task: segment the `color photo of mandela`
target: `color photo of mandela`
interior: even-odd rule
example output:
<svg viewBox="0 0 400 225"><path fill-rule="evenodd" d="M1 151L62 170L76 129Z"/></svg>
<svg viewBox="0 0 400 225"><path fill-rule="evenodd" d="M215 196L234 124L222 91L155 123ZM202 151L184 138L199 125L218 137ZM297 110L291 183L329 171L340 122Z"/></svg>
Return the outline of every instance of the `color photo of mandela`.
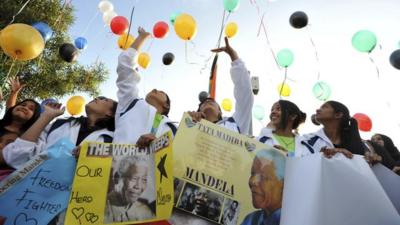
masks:
<svg viewBox="0 0 400 225"><path fill-rule="evenodd" d="M150 194L150 198L146 199L143 195L151 185L155 185L149 181L152 175L154 178L154 166L153 157L139 156L131 156L129 157L124 157L120 160L113 161L113 163L109 185L109 192L107 196L106 208L105 212L104 223L135 221L140 221L152 219L156 217L155 202L149 202L149 199L155 199L155 192Z"/></svg>

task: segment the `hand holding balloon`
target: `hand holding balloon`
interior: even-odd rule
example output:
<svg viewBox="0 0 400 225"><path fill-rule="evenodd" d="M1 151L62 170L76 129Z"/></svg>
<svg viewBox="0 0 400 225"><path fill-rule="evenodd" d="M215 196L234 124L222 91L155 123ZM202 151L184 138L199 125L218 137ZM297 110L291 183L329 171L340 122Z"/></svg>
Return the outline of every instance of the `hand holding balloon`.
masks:
<svg viewBox="0 0 400 225"><path fill-rule="evenodd" d="M229 41L227 37L225 37L225 47L221 47L216 49L212 49L211 51L217 53L221 52L225 52L230 56L232 61L234 61L239 58L237 52L230 46Z"/></svg>
<svg viewBox="0 0 400 225"><path fill-rule="evenodd" d="M139 51L145 40L149 37L150 37L151 34L144 29L145 28L139 27L138 30L138 36L133 43L131 47Z"/></svg>

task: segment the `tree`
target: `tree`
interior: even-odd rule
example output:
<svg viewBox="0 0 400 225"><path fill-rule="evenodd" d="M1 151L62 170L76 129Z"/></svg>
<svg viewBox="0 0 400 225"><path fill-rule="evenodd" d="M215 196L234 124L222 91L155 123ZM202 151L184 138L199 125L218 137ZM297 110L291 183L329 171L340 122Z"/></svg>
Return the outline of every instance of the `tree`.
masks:
<svg viewBox="0 0 400 225"><path fill-rule="evenodd" d="M58 49L62 44L70 41L68 34L68 28L74 23L73 7L60 0L31 0L19 15L16 16L13 23L19 23L32 24L39 21L47 23L54 31L52 38L46 42L45 48L41 55L35 59L25 62L16 61L10 70L10 68L13 63L13 59L4 54L0 49L0 81L5 82L6 76L10 72L10 76L23 75L22 80L27 85L20 94L20 99L31 98L37 98L41 99L52 98L60 98L67 95L71 95L77 92L85 92L92 96L98 95L99 91L99 85L108 78L108 71L102 62L96 62L88 66L81 65L76 62L72 63L68 63L62 60L58 54ZM27 0L1 0L0 9L0 30L7 26L15 15ZM7 85L3 92L5 97L9 92Z"/></svg>

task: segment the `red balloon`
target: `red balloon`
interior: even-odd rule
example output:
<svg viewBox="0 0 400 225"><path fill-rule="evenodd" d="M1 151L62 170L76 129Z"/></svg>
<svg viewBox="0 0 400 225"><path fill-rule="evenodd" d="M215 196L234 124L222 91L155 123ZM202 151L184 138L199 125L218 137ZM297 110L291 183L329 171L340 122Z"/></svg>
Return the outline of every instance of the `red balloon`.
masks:
<svg viewBox="0 0 400 225"><path fill-rule="evenodd" d="M361 113L357 113L355 114L354 114L353 118L357 120L359 130L364 131L370 131L372 127L372 120L365 114Z"/></svg>
<svg viewBox="0 0 400 225"><path fill-rule="evenodd" d="M121 16L115 16L111 21L110 25L111 29L114 34L121 35L127 32L127 31L129 27L129 22L125 17Z"/></svg>
<svg viewBox="0 0 400 225"><path fill-rule="evenodd" d="M156 38L161 38L165 37L169 30L169 28L168 24L162 21L159 22L158 22L154 25L153 29L153 33Z"/></svg>

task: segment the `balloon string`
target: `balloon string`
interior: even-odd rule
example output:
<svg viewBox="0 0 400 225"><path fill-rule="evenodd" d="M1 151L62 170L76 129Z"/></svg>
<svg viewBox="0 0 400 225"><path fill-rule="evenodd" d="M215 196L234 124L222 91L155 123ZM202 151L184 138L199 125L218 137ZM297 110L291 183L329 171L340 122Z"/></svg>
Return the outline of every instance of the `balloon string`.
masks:
<svg viewBox="0 0 400 225"><path fill-rule="evenodd" d="M379 69L377 65L371 56L369 52L368 54L369 58L372 63L375 67L376 69L378 81L380 78L380 74Z"/></svg>
<svg viewBox="0 0 400 225"><path fill-rule="evenodd" d="M129 26L125 42L124 46L126 46L127 42L128 42L128 38L130 34L132 22L134 12L135 8L135 6L133 6L131 12ZM137 4L137 1L136 2Z"/></svg>
<svg viewBox="0 0 400 225"><path fill-rule="evenodd" d="M8 25L12 24L14 21L17 15L18 16L20 14L31 0L27 0L16 14L13 15L12 19L9 23Z"/></svg>
<svg viewBox="0 0 400 225"><path fill-rule="evenodd" d="M81 35L82 36L84 36L88 30L89 28L92 24L96 18L98 16L99 12L97 9L96 12L92 18L91 18L89 22L86 26L84 30Z"/></svg>
<svg viewBox="0 0 400 225"><path fill-rule="evenodd" d="M320 62L318 52L314 41L312 37L308 26L305 28L307 29L307 33L309 37L311 44L313 47L315 55L315 59L317 64L317 81L321 80L320 79Z"/></svg>
<svg viewBox="0 0 400 225"><path fill-rule="evenodd" d="M200 65L198 63L190 62L189 63L188 55L188 51L187 42L189 41L185 41L185 60L187 64L194 65Z"/></svg>
<svg viewBox="0 0 400 225"><path fill-rule="evenodd" d="M285 70L284 79L281 85L280 91L279 96L280 94L280 99L282 99L282 96L283 88L285 84L287 77L287 67L285 67Z"/></svg>
<svg viewBox="0 0 400 225"><path fill-rule="evenodd" d="M1 90L3 89L6 83L6 82L10 76L11 73L17 59L17 58L18 57L14 58L11 64L6 76L4 77L4 81L3 81L1 86Z"/></svg>
<svg viewBox="0 0 400 225"><path fill-rule="evenodd" d="M96 65L99 61L99 60L101 53L103 53L105 48L106 48L108 43L106 42L105 41L97 56L95 61ZM112 32L108 32L106 35L106 40L109 39L110 35L111 37ZM106 30L103 31L106 32Z"/></svg>
<svg viewBox="0 0 400 225"><path fill-rule="evenodd" d="M149 45L146 51L147 52L149 52L153 44L155 38L151 38L150 44Z"/></svg>

